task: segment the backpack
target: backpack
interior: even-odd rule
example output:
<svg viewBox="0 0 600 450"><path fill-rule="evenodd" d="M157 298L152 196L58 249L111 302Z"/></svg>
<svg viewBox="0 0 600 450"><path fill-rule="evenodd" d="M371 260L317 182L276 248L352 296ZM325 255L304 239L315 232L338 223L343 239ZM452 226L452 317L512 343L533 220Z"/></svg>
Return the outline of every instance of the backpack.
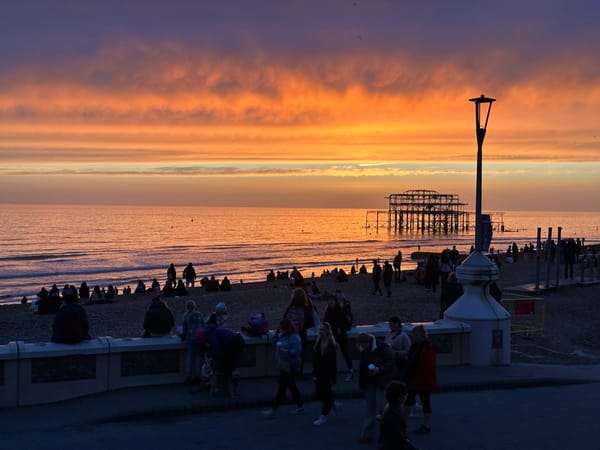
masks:
<svg viewBox="0 0 600 450"><path fill-rule="evenodd" d="M349 331L353 326L353 315L350 301L343 297L342 304L342 310L345 321L345 331Z"/></svg>
<svg viewBox="0 0 600 450"><path fill-rule="evenodd" d="M197 335L197 330L205 327L204 320L201 313L197 311L193 311L186 319L187 325L185 338L191 342L198 342Z"/></svg>
<svg viewBox="0 0 600 450"><path fill-rule="evenodd" d="M269 325L264 313L258 313L250 316L247 322L249 327L244 327L243 330L248 336L253 337L261 337L268 333L269 329Z"/></svg>

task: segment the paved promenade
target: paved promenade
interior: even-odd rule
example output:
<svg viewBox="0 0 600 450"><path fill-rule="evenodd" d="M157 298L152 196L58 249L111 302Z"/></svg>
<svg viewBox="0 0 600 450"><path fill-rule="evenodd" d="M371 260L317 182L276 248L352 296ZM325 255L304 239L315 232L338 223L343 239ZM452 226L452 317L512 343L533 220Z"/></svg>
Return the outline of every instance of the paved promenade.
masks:
<svg viewBox="0 0 600 450"><path fill-rule="evenodd" d="M292 405L283 405L276 419L264 420L259 412L274 397L276 380L272 378L242 380L240 397L234 399L193 392L189 386L171 385L119 390L53 404L0 410L0 448L17 450L28 448L60 449L74 446L87 449L193 449L197 448L226 449L340 449L367 448L356 443L360 428L363 407L356 381L338 383L336 391L343 404L340 414L322 428L311 427L311 423L319 414L319 404L314 401L312 381L308 379L299 383L306 400L306 415L299 417L289 414ZM598 402L600 398L600 365L560 366L515 364L505 367L442 367L438 368L439 390L433 398L434 414L432 435L411 437L420 448L444 450L459 449L557 449L572 448L600 450L600 432L596 424ZM409 419L409 430L418 427L418 419Z"/></svg>

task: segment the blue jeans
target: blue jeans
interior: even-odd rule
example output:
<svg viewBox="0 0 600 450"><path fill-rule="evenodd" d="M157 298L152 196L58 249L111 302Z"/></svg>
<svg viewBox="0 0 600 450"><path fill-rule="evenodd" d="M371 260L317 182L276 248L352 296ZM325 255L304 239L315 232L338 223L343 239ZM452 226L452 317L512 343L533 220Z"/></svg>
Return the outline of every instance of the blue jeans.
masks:
<svg viewBox="0 0 600 450"><path fill-rule="evenodd" d="M204 357L201 346L199 343L188 341L186 339L185 360L185 367L186 375L200 377L201 373L201 368L203 361Z"/></svg>

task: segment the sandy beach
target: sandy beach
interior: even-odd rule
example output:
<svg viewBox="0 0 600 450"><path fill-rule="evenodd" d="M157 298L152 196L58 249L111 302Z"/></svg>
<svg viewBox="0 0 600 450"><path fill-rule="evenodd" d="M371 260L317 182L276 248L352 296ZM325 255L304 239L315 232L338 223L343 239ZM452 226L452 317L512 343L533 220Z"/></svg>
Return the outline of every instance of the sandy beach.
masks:
<svg viewBox="0 0 600 450"><path fill-rule="evenodd" d="M547 293L543 296L546 300L545 331L543 336L530 336L512 335L512 361L554 364L583 364L600 362L600 311L598 303L600 296L600 285L583 288L572 286ZM392 284L392 297L371 295L371 280L370 275L350 276L348 283L338 283L329 277L315 277L316 282L322 292L340 288L351 302L356 324L370 324L386 321L391 315L396 315L406 322L421 322L437 320L439 313L439 285L436 293L415 282L413 274L408 274L404 282ZM229 327L236 330L245 325L249 316L254 313L264 312L274 328L289 302L292 289L289 280L280 280L273 282L234 284L230 292L207 292L201 287L190 290L190 297L165 298L179 324L183 315L186 299L195 299L200 311L207 316L218 302L225 302L229 311ZM95 336L130 337L140 335L145 311L151 300L150 294L119 296L117 302L85 306L91 323L90 335ZM2 305L0 309L0 345L13 341L38 342L50 341L53 315L38 315L30 313L24 305ZM502 264L498 283L501 289L535 281L536 263L531 260L510 264ZM325 308L324 302L315 302L321 315ZM304 274L308 280L311 274Z"/></svg>

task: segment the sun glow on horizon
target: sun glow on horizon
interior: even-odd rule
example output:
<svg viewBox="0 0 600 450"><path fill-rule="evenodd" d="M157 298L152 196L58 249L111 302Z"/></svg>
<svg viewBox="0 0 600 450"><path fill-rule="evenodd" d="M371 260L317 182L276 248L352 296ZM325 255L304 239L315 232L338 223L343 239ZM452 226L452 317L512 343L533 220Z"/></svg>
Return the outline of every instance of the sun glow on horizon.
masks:
<svg viewBox="0 0 600 450"><path fill-rule="evenodd" d="M225 0L217 5L179 5L168 10L178 21L155 21L166 8L159 3L152 9L126 4L118 21L101 3L87 5L100 19L89 26L98 33L81 42L68 25L78 23L80 13L58 1L47 35L29 26L23 10L22 28L13 27L15 48L0 46L8 61L0 70L0 203L15 194L17 200L34 202L41 196L49 201L97 199L89 184L114 196L114 200L145 201L157 195L154 181L174 197L192 189L209 191L223 202L283 202L286 196L309 204L316 197L334 204L341 195L352 195L355 201L413 188L471 192L476 146L472 104L467 100L482 93L498 99L493 106L484 148L485 183L494 202L536 202L539 191L565 198L565 208L575 201L577 189L598 191L597 172L600 155L600 78L594 40L593 16L570 16L565 5L521 9L518 18L505 6L491 5L497 21L481 41L474 42L459 25L477 13L463 5L434 4L426 10L403 2L352 6L256 3L254 16L243 15L245 6L233 0ZM561 30L569 23L573 32L550 44L552 31ZM527 31L533 20L549 45ZM143 17L161 24L147 29ZM429 24L431 32L424 35L420 24ZM286 24L285 32L273 23Z"/></svg>

